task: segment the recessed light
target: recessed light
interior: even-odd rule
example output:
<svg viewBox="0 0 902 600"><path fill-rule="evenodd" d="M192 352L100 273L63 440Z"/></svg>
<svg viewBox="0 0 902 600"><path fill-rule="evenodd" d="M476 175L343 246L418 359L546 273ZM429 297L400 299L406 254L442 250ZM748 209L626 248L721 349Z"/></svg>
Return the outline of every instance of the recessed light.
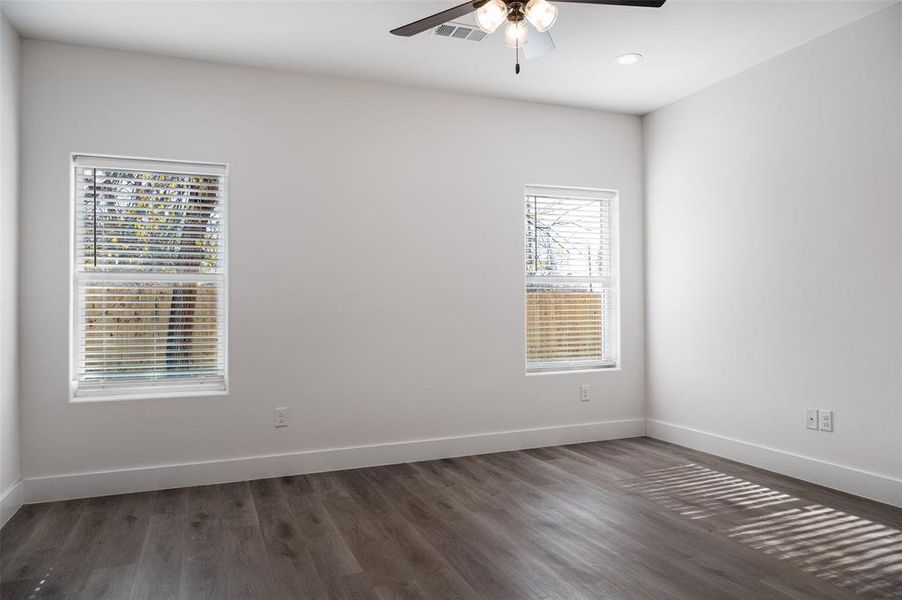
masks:
<svg viewBox="0 0 902 600"><path fill-rule="evenodd" d="M628 53L616 57L615 59L618 64L623 65L631 65L636 63L643 59L643 55L638 53Z"/></svg>

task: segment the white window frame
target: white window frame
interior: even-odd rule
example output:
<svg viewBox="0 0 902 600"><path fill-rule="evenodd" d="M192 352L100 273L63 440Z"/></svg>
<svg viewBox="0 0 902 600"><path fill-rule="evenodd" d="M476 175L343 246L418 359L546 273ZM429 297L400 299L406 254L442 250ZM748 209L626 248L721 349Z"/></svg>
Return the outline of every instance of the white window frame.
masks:
<svg viewBox="0 0 902 600"><path fill-rule="evenodd" d="M70 154L69 166L69 277L70 281L69 364L69 403L136 400L227 395L229 391L229 228L229 164L225 163L164 159L76 152ZM77 267L77 205L75 173L76 167L93 168L120 168L126 170L157 170L173 173L177 173L218 176L222 178L222 234L225 241L223 245L222 302L223 319L222 326L222 351L224 370L223 379L212 384L205 384L200 377L180 385L156 382L146 382L142 385L112 387L112 391L106 391L100 386L91 390L79 390L77 378L78 363L79 315L78 310L79 275ZM104 278L128 281L177 280L180 274L173 274L162 277L158 274L135 275L124 273L104 273ZM206 278L203 274L192 274L191 279L196 281Z"/></svg>
<svg viewBox="0 0 902 600"><path fill-rule="evenodd" d="M524 310L524 366L526 375L564 374L585 371L618 371L621 367L621 319L620 236L620 227L619 192L615 190L594 188L525 184L522 197L535 196L545 197L576 198L591 200L606 200L610 202L612 213L611 227L613 260L613 276L609 278L581 276L530 276L526 267L526 257L525 244L521 263L524 267ZM564 362L552 361L542 363L530 362L528 358L527 297L529 283L587 283L606 284L614 290L612 296L614 303L612 310L613 320L611 324L611 344L612 360L608 361L576 360ZM524 219L524 228L521 240L525 241L527 233Z"/></svg>

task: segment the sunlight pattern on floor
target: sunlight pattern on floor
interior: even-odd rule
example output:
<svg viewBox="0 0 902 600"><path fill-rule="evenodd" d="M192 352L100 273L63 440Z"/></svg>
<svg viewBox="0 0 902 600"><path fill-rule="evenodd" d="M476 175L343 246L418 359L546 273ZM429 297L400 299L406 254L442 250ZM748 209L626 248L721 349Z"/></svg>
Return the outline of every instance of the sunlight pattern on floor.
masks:
<svg viewBox="0 0 902 600"><path fill-rule="evenodd" d="M819 504L809 503L791 495L692 463L647 472L643 477L622 482L624 487L665 506L691 519L706 519L707 527L721 532L735 540L791 564L800 570L829 581L864 598L902 600L902 531Z"/></svg>
<svg viewBox="0 0 902 600"><path fill-rule="evenodd" d="M811 504L755 518L730 529L729 536L762 551L788 561L802 570L829 580L862 596L872 598L902 598L902 531L817 504Z"/></svg>
<svg viewBox="0 0 902 600"><path fill-rule="evenodd" d="M797 501L790 495L692 463L669 468L650 471L642 478L624 482L624 486L693 519L705 519L724 512L733 512L739 509L754 510Z"/></svg>

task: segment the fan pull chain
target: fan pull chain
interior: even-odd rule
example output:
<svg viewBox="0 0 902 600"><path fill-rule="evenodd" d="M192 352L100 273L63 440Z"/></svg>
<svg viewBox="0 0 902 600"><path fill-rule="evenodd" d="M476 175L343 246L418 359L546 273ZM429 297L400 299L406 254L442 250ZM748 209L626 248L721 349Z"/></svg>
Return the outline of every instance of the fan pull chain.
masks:
<svg viewBox="0 0 902 600"><path fill-rule="evenodd" d="M519 75L521 69L519 61L519 40L517 40L516 43L515 49L516 57L515 70L515 74Z"/></svg>

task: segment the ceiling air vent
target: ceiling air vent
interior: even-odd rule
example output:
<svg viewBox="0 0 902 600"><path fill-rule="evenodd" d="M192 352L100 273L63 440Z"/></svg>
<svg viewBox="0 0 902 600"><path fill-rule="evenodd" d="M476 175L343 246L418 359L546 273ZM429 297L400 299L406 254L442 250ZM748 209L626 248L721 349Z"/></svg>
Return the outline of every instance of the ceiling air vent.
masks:
<svg viewBox="0 0 902 600"><path fill-rule="evenodd" d="M452 33L452 37L462 39L466 39L474 30L470 28L463 27L459 27Z"/></svg>
<svg viewBox="0 0 902 600"><path fill-rule="evenodd" d="M446 24L442 24L435 29L435 34L441 36L446 37L451 36L454 31L455 31L456 27Z"/></svg>
<svg viewBox="0 0 902 600"><path fill-rule="evenodd" d="M486 33L476 27L454 23L445 23L433 29L432 33L437 36L454 38L459 39L466 39L472 41L480 41L486 37Z"/></svg>

